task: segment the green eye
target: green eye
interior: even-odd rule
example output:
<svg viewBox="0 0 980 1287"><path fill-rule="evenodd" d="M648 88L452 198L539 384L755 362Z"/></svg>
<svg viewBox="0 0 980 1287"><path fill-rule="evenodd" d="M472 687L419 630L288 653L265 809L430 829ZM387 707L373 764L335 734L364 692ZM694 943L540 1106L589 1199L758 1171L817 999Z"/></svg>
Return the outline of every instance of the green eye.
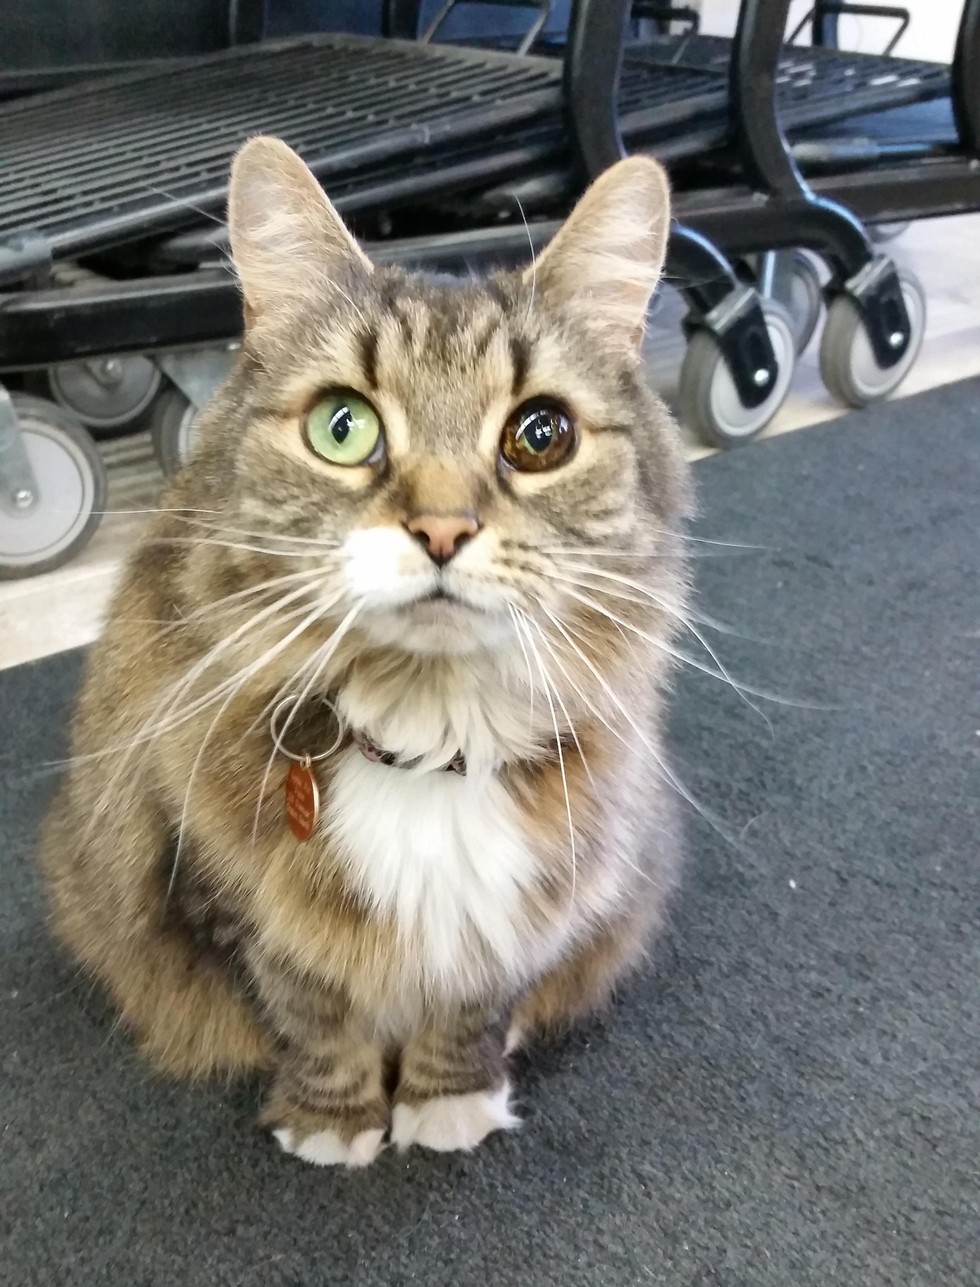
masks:
<svg viewBox="0 0 980 1287"><path fill-rule="evenodd" d="M304 435L313 451L327 461L342 466L355 466L367 463L378 454L382 444L382 426L378 414L366 400L352 393L339 391L327 395L318 402L307 415Z"/></svg>

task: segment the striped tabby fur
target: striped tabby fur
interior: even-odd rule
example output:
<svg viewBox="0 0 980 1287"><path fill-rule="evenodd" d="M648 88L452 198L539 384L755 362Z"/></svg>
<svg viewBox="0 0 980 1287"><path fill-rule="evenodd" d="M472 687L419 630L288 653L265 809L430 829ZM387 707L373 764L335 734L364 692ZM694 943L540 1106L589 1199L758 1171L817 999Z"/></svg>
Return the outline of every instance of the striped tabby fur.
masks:
<svg viewBox="0 0 980 1287"><path fill-rule="evenodd" d="M42 854L57 932L74 956L107 988L141 1047L159 1069L193 1078L262 1069L271 1081L263 1119L286 1150L319 1163L369 1163L385 1141L463 1149L516 1122L509 1104L507 1045L599 1006L662 918L680 857L662 729L671 639L683 617L687 577L679 528L688 500L674 424L644 382L638 351L646 307L661 268L669 217L665 177L652 160L627 160L598 180L535 266L482 281L432 279L371 265L300 161L277 140L253 139L236 159L230 201L232 243L248 324L237 368L206 411L194 462L174 481L125 573L104 636L91 655L73 731L74 762L48 821ZM353 729L414 764L409 770L369 761L348 736L316 769L324 809L316 836L302 844L285 827L281 795L289 761L272 750L269 712L285 694L303 695L285 741L316 754ZM339 387L368 398L384 422L386 457L374 466L334 466L308 449L301 424L322 390ZM577 449L559 468L525 474L501 466L498 442L514 407L541 395L559 401L579 427ZM412 516L472 516L473 538L440 570L406 527ZM461 751L467 775L441 771Z"/></svg>

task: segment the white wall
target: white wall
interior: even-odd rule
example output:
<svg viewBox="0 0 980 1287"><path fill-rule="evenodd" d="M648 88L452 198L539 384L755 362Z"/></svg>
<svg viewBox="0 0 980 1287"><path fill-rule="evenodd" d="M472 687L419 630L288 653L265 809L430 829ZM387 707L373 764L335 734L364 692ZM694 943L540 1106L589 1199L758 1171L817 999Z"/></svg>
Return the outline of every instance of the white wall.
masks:
<svg viewBox="0 0 980 1287"><path fill-rule="evenodd" d="M911 24L895 52L906 56L948 62L951 58L963 0L903 0L911 15ZM895 30L894 22L881 19L844 17L840 21L841 43L846 48L870 52L881 51ZM702 28L706 33L730 35L734 29L738 6L733 0L701 0ZM792 0L790 28L811 9L811 0Z"/></svg>

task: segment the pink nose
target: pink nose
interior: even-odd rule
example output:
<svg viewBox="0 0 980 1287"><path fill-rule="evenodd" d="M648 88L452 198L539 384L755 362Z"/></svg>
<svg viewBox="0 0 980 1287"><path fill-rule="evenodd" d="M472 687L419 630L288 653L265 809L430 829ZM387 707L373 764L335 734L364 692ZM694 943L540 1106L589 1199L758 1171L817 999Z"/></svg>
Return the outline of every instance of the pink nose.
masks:
<svg viewBox="0 0 980 1287"><path fill-rule="evenodd" d="M437 565L442 566L450 561L466 541L474 536L480 529L480 524L473 514L421 514L414 516L405 523L406 528L426 549L430 557Z"/></svg>

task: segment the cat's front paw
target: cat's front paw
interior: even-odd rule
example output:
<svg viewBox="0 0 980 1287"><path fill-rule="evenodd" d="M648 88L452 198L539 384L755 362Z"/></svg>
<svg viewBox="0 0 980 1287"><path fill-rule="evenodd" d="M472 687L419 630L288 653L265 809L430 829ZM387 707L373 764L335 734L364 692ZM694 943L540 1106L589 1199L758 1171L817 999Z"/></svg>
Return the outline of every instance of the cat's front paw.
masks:
<svg viewBox="0 0 980 1287"><path fill-rule="evenodd" d="M472 1150L490 1134L498 1130L511 1130L520 1126L520 1119L511 1112L509 1102L511 1086L507 1080L498 1090L436 1097L417 1103L396 1103L393 1114L391 1140L400 1150L415 1144L440 1152Z"/></svg>
<svg viewBox="0 0 980 1287"><path fill-rule="evenodd" d="M361 1132L346 1142L339 1133L329 1129L298 1137L290 1127L277 1128L273 1133L283 1151L316 1166L340 1165L353 1169L363 1168L371 1164L383 1148L384 1129L370 1129Z"/></svg>
<svg viewBox="0 0 980 1287"><path fill-rule="evenodd" d="M288 1093L275 1087L259 1123L270 1130L284 1152L316 1166L342 1166L353 1169L370 1165L381 1151L390 1120L390 1106L386 1100L371 1101L342 1113L316 1112L296 1104Z"/></svg>

